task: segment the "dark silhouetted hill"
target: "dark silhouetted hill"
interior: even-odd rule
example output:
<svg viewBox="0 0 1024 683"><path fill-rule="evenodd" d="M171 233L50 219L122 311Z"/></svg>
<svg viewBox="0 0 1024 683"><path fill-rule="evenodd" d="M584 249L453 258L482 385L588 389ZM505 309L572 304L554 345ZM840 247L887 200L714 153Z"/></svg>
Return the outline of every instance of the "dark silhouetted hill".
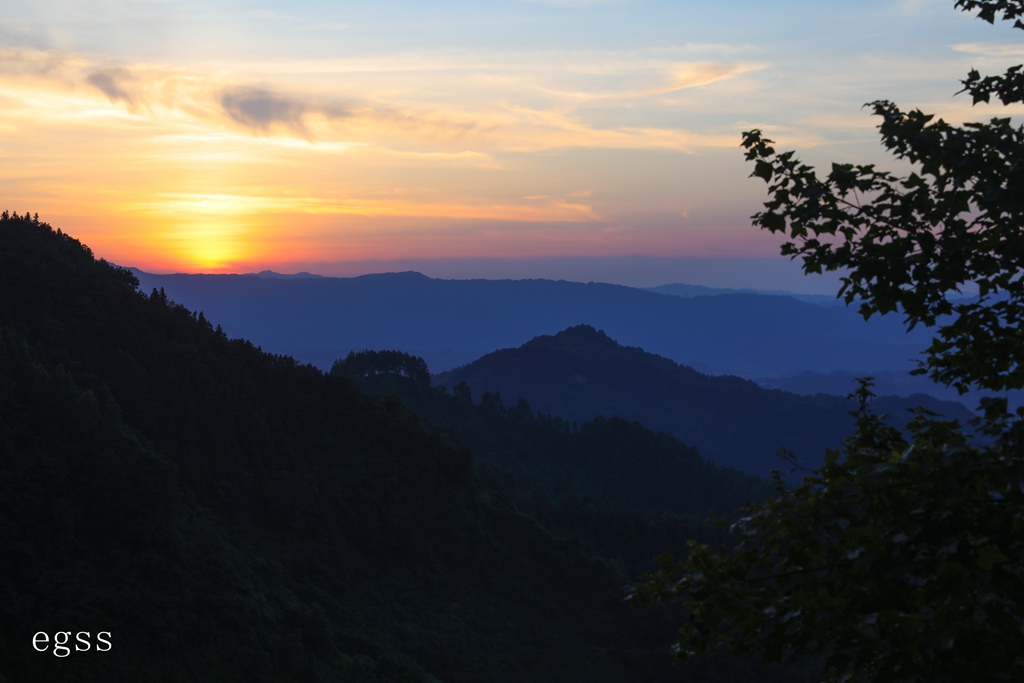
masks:
<svg viewBox="0 0 1024 683"><path fill-rule="evenodd" d="M540 336L517 348L495 351L464 367L440 374L436 381L450 388L464 381L474 393L497 392L511 401L524 396L537 410L580 422L601 415L637 420L653 429L666 431L691 444L714 463L762 475L784 464L774 455L783 447L795 454L803 464L819 463L826 448L836 448L852 430L851 401L842 397L822 395L806 396L762 388L753 382L730 376L710 376L639 348L623 346L593 327L580 325L551 336ZM891 415L895 424L904 424L911 416L908 409L920 403L951 418L967 421L972 415L962 405L917 395L910 398L884 397L876 399L876 410Z"/></svg>
<svg viewBox="0 0 1024 683"><path fill-rule="evenodd" d="M432 385L422 360L396 351L366 351L341 359L331 368L334 375L353 378L368 391L397 395L407 407L430 423L449 431L474 452L480 486L490 494L508 498L518 507L553 530L579 536L604 556L617 559L631 576L656 568L651 559L671 548L675 553L686 548L688 539L717 544L726 540L718 525L706 523L708 515L729 516L740 507L764 499L773 492L766 480L707 462L696 449L663 432L655 432L634 421L601 417L579 424L534 410L522 398L506 406L500 395L486 392L475 398L464 385L450 391Z"/></svg>

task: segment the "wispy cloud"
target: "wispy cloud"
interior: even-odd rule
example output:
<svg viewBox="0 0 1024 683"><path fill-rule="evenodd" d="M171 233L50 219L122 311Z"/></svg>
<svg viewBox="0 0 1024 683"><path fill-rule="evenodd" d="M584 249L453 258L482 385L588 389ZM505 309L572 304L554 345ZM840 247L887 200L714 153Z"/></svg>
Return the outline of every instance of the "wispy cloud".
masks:
<svg viewBox="0 0 1024 683"><path fill-rule="evenodd" d="M765 67L761 64L727 63L715 62L700 62L675 65L672 71L672 82L654 92L672 92L678 90L704 86L759 70Z"/></svg>
<svg viewBox="0 0 1024 683"><path fill-rule="evenodd" d="M0 45L43 49L49 47L49 42L46 37L39 32L19 22L6 19L0 19Z"/></svg>
<svg viewBox="0 0 1024 683"><path fill-rule="evenodd" d="M202 193L163 193L145 201L125 206L128 210L151 214L172 212L181 215L206 216L243 216L261 212L297 212L315 215L347 215L369 217L377 216L476 219L515 222L600 222L602 218L591 205L578 201L551 199L540 203L528 204L457 203L410 201L394 197L383 199L356 198L337 200L314 197L305 197Z"/></svg>
<svg viewBox="0 0 1024 683"><path fill-rule="evenodd" d="M136 96L132 91L135 79L127 69L119 67L104 69L98 69L85 76L85 82L101 91L112 102L123 101L130 105L136 105Z"/></svg>
<svg viewBox="0 0 1024 683"><path fill-rule="evenodd" d="M69 57L59 51L8 47L0 47L0 77L19 79L67 79L68 73L73 66Z"/></svg>
<svg viewBox="0 0 1024 683"><path fill-rule="evenodd" d="M705 61L701 62L677 62L657 64L646 64L625 72L621 67L614 72L602 74L613 82L602 90L565 90L558 87L545 85L543 80L537 79L535 87L539 90L567 101L579 103L599 100L610 101L632 100L697 88L732 79L765 68L763 63ZM636 87L636 83L646 82L645 87Z"/></svg>
<svg viewBox="0 0 1024 683"><path fill-rule="evenodd" d="M971 54L993 57L1002 57L1019 58L1024 56L1024 46L1017 44L973 43L960 43L950 46L956 51Z"/></svg>
<svg viewBox="0 0 1024 683"><path fill-rule="evenodd" d="M219 102L230 118L246 127L265 132L274 124L281 124L304 136L308 135L302 118L310 109L309 104L299 99L282 96L262 88L234 86L225 89L220 95Z"/></svg>
<svg viewBox="0 0 1024 683"><path fill-rule="evenodd" d="M157 65L96 65L86 58L35 51L8 51L0 75L32 79L71 94L83 88L99 93L112 105L122 104L141 116L158 116L157 109L191 119L196 125L229 126L261 135L291 135L311 141L370 145L409 154L442 153L467 153L482 158L501 150L521 152L570 147L690 149L696 146L720 144L713 137L678 128L626 125L611 128L590 123L577 107L583 102L600 100L611 102L696 88L738 77L760 67L745 63L704 62L659 64L646 67L651 86L643 90L611 90L602 92L562 93L554 91L554 101L529 103L538 87L521 84L509 92L494 86L492 98L477 102L417 102L417 98L395 99L396 95L328 94L247 83L229 73L192 71ZM431 80L438 87L446 87L450 76L442 75ZM516 97L518 103L497 98L501 92Z"/></svg>

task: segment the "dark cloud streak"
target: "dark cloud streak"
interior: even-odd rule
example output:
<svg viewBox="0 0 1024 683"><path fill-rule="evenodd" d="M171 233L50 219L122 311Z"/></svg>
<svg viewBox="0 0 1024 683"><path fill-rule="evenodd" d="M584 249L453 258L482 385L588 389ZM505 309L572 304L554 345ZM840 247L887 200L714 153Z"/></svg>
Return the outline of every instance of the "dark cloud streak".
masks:
<svg viewBox="0 0 1024 683"><path fill-rule="evenodd" d="M309 137L303 118L308 114L319 114L329 119L342 119L352 115L352 111L344 105L319 103L279 94L263 88L240 86L225 88L218 97L220 105L230 118L243 126L260 131L267 131L274 125L283 125L304 136Z"/></svg>
<svg viewBox="0 0 1024 683"><path fill-rule="evenodd" d="M136 98L127 84L135 79L128 70L123 68L111 68L109 69L100 69L92 72L85 78L86 82L99 90L106 95L111 102L123 101L132 106L136 105Z"/></svg>
<svg viewBox="0 0 1024 683"><path fill-rule="evenodd" d="M48 50L53 48L51 41L42 33L29 29L19 22L0 19L0 45L10 48L29 48L37 50Z"/></svg>

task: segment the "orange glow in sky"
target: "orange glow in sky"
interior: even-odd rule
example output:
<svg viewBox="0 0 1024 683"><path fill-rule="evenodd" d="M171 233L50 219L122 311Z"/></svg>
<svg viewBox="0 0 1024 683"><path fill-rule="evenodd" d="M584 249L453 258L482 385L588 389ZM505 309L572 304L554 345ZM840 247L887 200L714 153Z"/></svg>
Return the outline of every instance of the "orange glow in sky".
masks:
<svg viewBox="0 0 1024 683"><path fill-rule="evenodd" d="M742 130L760 126L784 146L798 148L810 162L884 160L870 116L859 108L867 100L888 96L955 121L978 117L968 101L949 99L966 68L999 65L1014 53L962 14L924 2L878 2L862 15L819 3L749 4L742 22L713 3L550 1L487 4L473 10L443 1L429 7L294 6L268 2L256 10L225 2L86 3L13 0L0 23L0 179L4 209L33 212L82 240L108 261L158 271L288 270L290 264L421 258L515 258L625 255L735 257L776 255L779 241L749 227L764 197L764 184L751 179L738 147ZM889 37L864 32L884 25Z"/></svg>

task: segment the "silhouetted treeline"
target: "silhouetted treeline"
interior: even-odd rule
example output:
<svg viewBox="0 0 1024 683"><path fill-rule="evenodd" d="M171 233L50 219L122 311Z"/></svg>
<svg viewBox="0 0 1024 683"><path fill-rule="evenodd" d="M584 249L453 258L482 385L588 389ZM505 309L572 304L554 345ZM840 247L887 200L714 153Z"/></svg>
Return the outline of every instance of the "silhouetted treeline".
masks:
<svg viewBox="0 0 1024 683"><path fill-rule="evenodd" d="M601 554L619 560L632 576L652 566L651 558L668 548L684 553L688 539L709 543L725 539L718 526L709 522L708 517L728 515L743 505L764 499L772 491L765 480L707 462L696 449L667 434L651 431L637 422L603 417L580 424L532 410L525 398L507 407L499 393L484 392L476 403L464 382L450 392L443 386L431 387L428 379L411 380L395 369L420 361L405 354L384 356L372 351L350 355L333 366L332 373L339 376L355 376L354 368L361 368L360 383L366 391L399 396L409 409L433 424L446 429L474 452L480 486L494 495L510 502L552 530L579 535Z"/></svg>

